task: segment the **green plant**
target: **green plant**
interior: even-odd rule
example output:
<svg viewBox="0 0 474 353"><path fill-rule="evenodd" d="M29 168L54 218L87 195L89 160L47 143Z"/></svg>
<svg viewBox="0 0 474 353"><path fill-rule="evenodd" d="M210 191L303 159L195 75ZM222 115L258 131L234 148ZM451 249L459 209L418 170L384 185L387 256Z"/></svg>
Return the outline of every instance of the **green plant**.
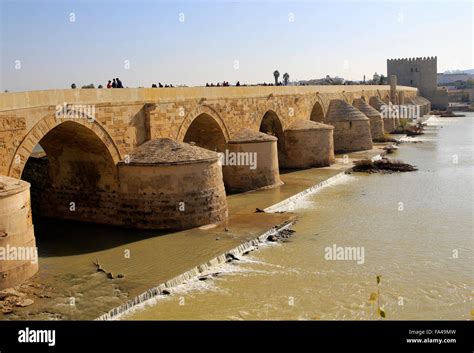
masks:
<svg viewBox="0 0 474 353"><path fill-rule="evenodd" d="M401 128L405 129L409 127L410 123L409 119L405 118L399 118L399 123Z"/></svg>

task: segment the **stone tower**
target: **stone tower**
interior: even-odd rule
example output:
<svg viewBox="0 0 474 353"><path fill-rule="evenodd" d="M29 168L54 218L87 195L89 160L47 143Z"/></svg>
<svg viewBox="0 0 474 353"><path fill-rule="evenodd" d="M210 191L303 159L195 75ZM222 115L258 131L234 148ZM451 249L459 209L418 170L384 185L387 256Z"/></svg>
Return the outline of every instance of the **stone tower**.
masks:
<svg viewBox="0 0 474 353"><path fill-rule="evenodd" d="M397 79L399 85L417 87L421 95L425 97L429 97L434 95L437 88L437 57L430 57L426 58L391 59L387 59L387 76L396 75Z"/></svg>
<svg viewBox="0 0 474 353"><path fill-rule="evenodd" d="M437 88L437 56L433 57L425 57L398 59L387 59L387 76L396 75L398 85L416 87L419 91L419 95L428 98L433 104L433 106L438 106L441 108L447 104L447 93L443 92Z"/></svg>

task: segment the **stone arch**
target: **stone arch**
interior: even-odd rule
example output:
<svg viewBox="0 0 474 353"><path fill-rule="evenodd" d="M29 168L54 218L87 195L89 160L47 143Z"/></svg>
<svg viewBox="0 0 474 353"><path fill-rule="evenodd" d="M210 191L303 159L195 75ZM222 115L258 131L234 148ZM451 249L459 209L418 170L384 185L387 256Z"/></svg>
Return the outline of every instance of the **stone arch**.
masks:
<svg viewBox="0 0 474 353"><path fill-rule="evenodd" d="M260 121L259 131L276 137L278 138L277 144L279 159L281 162L284 158L285 145L284 142L284 133L283 124L280 118L277 113L273 110L267 110L263 115Z"/></svg>
<svg viewBox="0 0 474 353"><path fill-rule="evenodd" d="M325 115L326 110L322 101L319 97L316 97L311 103L311 111L309 115L309 119L313 121L320 122L324 122L326 113Z"/></svg>
<svg viewBox="0 0 474 353"><path fill-rule="evenodd" d="M229 140L229 135L228 130L222 118L218 115L216 111L209 107L201 105L189 113L181 127L177 137L178 141L194 143L198 146L211 150L223 152L227 147L227 143Z"/></svg>
<svg viewBox="0 0 474 353"><path fill-rule="evenodd" d="M185 139L187 133L190 127L193 123L198 117L204 117L212 119L215 123L214 128L216 125L219 127L220 131L224 137L225 141L228 142L230 138L229 130L226 124L220 115L212 108L206 105L199 105L188 113L184 119L183 123L181 125L177 134L176 140L182 142L186 142ZM211 120L207 120L208 123L211 124Z"/></svg>
<svg viewBox="0 0 474 353"><path fill-rule="evenodd" d="M62 125L68 123L80 126L90 133L90 137L94 136L102 143L105 152L106 150L115 165L122 159L121 154L113 139L101 124L97 122L94 118L88 116L81 112L76 112L73 110L68 110L69 115L59 114L61 115L50 114L41 119L27 134L17 148L9 167L8 175L17 178L21 178L22 173L28 159L33 152L34 147L53 130Z"/></svg>

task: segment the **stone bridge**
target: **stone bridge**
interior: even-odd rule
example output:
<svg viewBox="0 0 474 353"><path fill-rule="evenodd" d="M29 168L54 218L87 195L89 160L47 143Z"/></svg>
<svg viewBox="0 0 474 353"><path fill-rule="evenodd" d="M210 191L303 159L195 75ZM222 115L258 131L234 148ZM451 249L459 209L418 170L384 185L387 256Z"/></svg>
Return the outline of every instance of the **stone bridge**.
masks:
<svg viewBox="0 0 474 353"><path fill-rule="evenodd" d="M0 246L34 244L30 205L30 183L31 187L31 209L41 216L141 228L164 229L183 229L223 221L227 216L226 192L239 192L280 185L279 169L327 166L334 161L334 153L372 148L372 138L384 134L383 119L377 111L382 101L398 103L419 99L417 89L409 87L368 86L301 86L277 87L273 86L127 89L78 89L37 91L0 94ZM0 260L0 288L16 283L36 270L30 266L17 264L14 271Z"/></svg>

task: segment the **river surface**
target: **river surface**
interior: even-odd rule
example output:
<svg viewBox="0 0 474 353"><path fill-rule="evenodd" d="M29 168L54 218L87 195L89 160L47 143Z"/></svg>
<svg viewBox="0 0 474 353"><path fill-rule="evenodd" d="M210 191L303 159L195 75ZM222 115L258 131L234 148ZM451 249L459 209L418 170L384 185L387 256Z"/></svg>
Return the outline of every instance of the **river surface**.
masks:
<svg viewBox="0 0 474 353"><path fill-rule="evenodd" d="M296 203L294 210L298 217L291 242L267 246L234 263L221 266L222 276L206 281L192 281L173 290L173 295L152 301L121 318L144 320L204 320L319 319L328 320L351 319L377 319L376 305L368 299L377 289L376 275L382 276L379 287L380 304L384 309L387 319L429 320L442 319L471 319L474 272L474 234L473 188L474 170L474 113L468 113L466 118L433 118L429 120L425 135L419 137L420 143L405 143L393 156L418 167L418 172L379 175L351 174ZM356 247L363 256L356 260L347 258L336 260L327 260L328 247Z"/></svg>

